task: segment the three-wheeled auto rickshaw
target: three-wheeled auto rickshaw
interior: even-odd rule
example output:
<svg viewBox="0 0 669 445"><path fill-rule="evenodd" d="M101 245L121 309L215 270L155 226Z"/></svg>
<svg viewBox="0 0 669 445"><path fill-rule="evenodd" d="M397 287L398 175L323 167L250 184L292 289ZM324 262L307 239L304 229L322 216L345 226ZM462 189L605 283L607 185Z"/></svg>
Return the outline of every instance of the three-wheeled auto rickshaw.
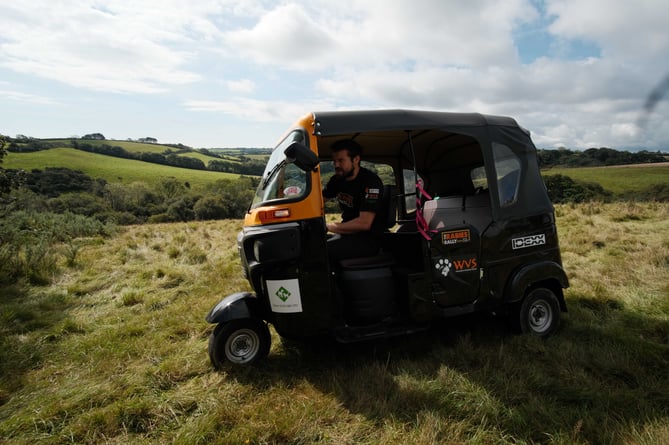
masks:
<svg viewBox="0 0 669 445"><path fill-rule="evenodd" d="M222 299L205 318L216 326L209 340L209 355L214 366L255 363L270 353L270 323L282 338L295 340L328 335L342 343L401 335L425 329L448 318L479 311L507 314L520 331L544 337L555 331L566 308L562 290L569 285L561 261L554 211L540 174L535 147L528 132L509 117L476 114L399 110L309 113L297 121L273 150L237 240L243 271L254 292L237 292ZM331 170L331 144L341 139L353 139L363 147L363 160L380 175L384 185L380 215L387 224L379 253L371 257L344 259L331 264L327 253L328 237L322 183Z"/></svg>

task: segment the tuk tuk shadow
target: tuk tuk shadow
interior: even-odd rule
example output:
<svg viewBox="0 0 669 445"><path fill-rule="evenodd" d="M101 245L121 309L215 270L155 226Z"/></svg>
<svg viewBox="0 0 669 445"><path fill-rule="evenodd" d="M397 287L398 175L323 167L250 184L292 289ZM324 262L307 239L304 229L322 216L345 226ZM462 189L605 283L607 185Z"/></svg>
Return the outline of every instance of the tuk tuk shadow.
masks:
<svg viewBox="0 0 669 445"><path fill-rule="evenodd" d="M442 410L443 403L438 396L428 391L418 390L398 384L397 376L405 371L399 363L414 363L406 375L435 376L444 363L438 360L439 347L451 348L462 338L485 336L490 338L511 335L505 321L483 313L477 313L450 320L448 324L400 337L393 337L346 344L340 344L328 337L296 342L283 339L274 346L268 359L257 367L232 369L229 373L241 383L249 385L261 391L277 385L284 387L295 387L306 381L324 394L334 395L350 412L363 415L375 423L382 424L386 418L401 419L406 422L414 422L421 411Z"/></svg>
<svg viewBox="0 0 669 445"><path fill-rule="evenodd" d="M623 341L615 333L566 316L558 333L546 340L514 333L504 319L483 313L449 320L442 326L405 337L345 345L314 343L298 347L278 345L261 370L243 371L237 378L250 385L268 387L278 384L293 388L307 382L324 394L332 395L350 412L362 415L380 427L390 419L412 425L427 413L461 422L492 421L502 434L531 442L544 442L547 437L574 438L575 442L598 443L608 436L613 443L629 434L633 426L640 429L669 415L669 393L665 392L668 383L663 373L669 363L668 356L645 357L647 338L625 337L625 351L631 361L644 365L633 369L649 369L638 376L606 362L606 350L597 351L596 344L610 345ZM495 413L480 412L468 405L457 387L446 387L455 380L495 401ZM610 302L577 297L570 300L570 307L604 313L611 310L622 311L627 309ZM628 310L624 315L641 326L651 321ZM602 425L607 425L607 432L602 436ZM459 354L469 348L473 350L470 354ZM662 338L657 337L662 351ZM590 378L578 379L579 374Z"/></svg>

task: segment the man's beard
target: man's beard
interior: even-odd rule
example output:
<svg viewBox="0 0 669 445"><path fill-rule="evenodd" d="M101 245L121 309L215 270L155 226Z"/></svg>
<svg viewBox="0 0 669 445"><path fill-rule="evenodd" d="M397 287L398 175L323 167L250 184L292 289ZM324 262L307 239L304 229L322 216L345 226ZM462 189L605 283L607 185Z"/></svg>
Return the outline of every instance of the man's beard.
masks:
<svg viewBox="0 0 669 445"><path fill-rule="evenodd" d="M351 170L347 171L347 172L342 169L337 169L335 170L335 174L339 176L340 178L345 179L352 177L354 173L355 169L352 168Z"/></svg>

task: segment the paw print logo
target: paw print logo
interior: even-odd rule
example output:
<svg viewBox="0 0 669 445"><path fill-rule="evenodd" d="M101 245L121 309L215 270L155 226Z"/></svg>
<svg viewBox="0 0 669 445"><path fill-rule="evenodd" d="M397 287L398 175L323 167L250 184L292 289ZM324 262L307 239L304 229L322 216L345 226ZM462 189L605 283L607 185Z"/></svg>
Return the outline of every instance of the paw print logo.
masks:
<svg viewBox="0 0 669 445"><path fill-rule="evenodd" d="M452 264L448 259L440 259L435 265L435 269L441 273L444 277L446 277L450 271Z"/></svg>

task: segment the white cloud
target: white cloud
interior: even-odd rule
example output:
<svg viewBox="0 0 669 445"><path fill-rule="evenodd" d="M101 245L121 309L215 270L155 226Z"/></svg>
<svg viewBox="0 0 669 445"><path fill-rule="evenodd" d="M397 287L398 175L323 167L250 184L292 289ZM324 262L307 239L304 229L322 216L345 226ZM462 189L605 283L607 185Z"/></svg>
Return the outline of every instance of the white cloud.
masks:
<svg viewBox="0 0 669 445"><path fill-rule="evenodd" d="M669 13L662 0L611 3L604 0L512 0L506 1L388 0L242 0L142 0L66 0L59 2L36 0L0 5L0 72L4 79L0 100L16 102L69 103L76 91L88 95L74 106L93 106L121 94L143 104L140 112L173 110L175 121L190 119L175 113L199 111L252 122L290 122L312 109L363 108L422 108L455 111L474 111L512 115L532 131L539 145L583 148L583 144L615 147L648 145L653 148L669 146L669 133L660 127L669 114L665 96L639 126L646 97L669 72L669 42L666 31ZM570 52L545 54L524 65L514 35L521 28L540 29L546 46L589 44L600 50L586 58L568 59ZM66 84L70 88L60 94L54 86ZM277 135L266 136L272 143Z"/></svg>
<svg viewBox="0 0 669 445"><path fill-rule="evenodd" d="M301 6L294 4L288 4L279 6L263 15L253 28L230 31L226 36L227 44L243 57L247 54L261 64L272 64L296 68L308 68L323 54L331 50L336 45L326 29L318 26Z"/></svg>
<svg viewBox="0 0 669 445"><path fill-rule="evenodd" d="M220 112L233 115L239 118L247 118L259 122L284 122L288 123L295 119L300 115L305 113L305 109L293 103L285 102L274 102L244 98L236 98L229 101L216 101L198 100L188 101L185 105L188 110L195 111Z"/></svg>
<svg viewBox="0 0 669 445"><path fill-rule="evenodd" d="M59 103L55 100L48 97L25 93L16 91L6 90L0 90L0 97L14 102L19 102L42 105L54 105Z"/></svg>
<svg viewBox="0 0 669 445"><path fill-rule="evenodd" d="M255 82L249 79L242 79L238 80L231 80L226 82L226 85L229 90L234 93L247 94L253 93L256 89L257 86Z"/></svg>
<svg viewBox="0 0 669 445"><path fill-rule="evenodd" d="M384 0L348 0L337 2L321 1L281 4L263 14L252 27L230 31L226 35L226 43L237 52L250 55L258 63L303 70L323 71L342 66L354 67L387 66L401 69L414 62L438 66L477 66L514 63L517 58L511 35L514 24L535 19L537 12L527 0L510 1L502 8L495 2L484 1L470 2L446 2L439 0L396 1L391 4Z"/></svg>
<svg viewBox="0 0 669 445"><path fill-rule="evenodd" d="M103 91L153 93L163 91L169 86L193 82L199 79L199 75L184 68L191 56L188 50L179 49L179 44L187 43L191 38L186 31L197 24L200 35L207 35L208 30L201 20L189 20L190 15L180 16L179 10L188 5L183 2L174 2L171 9L135 2L118 1L103 8L96 3L38 1L21 3L11 7L3 6L0 21L4 42L0 49L3 66L19 72L55 80L74 86Z"/></svg>
<svg viewBox="0 0 669 445"><path fill-rule="evenodd" d="M547 0L547 11L556 17L550 28L551 32L567 38L577 38L591 40L602 46L605 54L619 59L628 58L632 61L647 57L666 56L669 49L669 39L667 38L666 27L669 22L669 9L665 0L642 0L622 2L612 2L605 0ZM662 59L661 64L666 67L666 61Z"/></svg>
<svg viewBox="0 0 669 445"><path fill-rule="evenodd" d="M300 117L309 112L317 110L332 110L336 108L334 104L326 101L313 100L306 104L301 102L285 101L276 101L260 100L238 97L228 101L191 100L183 104L189 111L206 112L219 112L232 115L238 118L247 118L257 122L270 122L283 123L287 126Z"/></svg>

